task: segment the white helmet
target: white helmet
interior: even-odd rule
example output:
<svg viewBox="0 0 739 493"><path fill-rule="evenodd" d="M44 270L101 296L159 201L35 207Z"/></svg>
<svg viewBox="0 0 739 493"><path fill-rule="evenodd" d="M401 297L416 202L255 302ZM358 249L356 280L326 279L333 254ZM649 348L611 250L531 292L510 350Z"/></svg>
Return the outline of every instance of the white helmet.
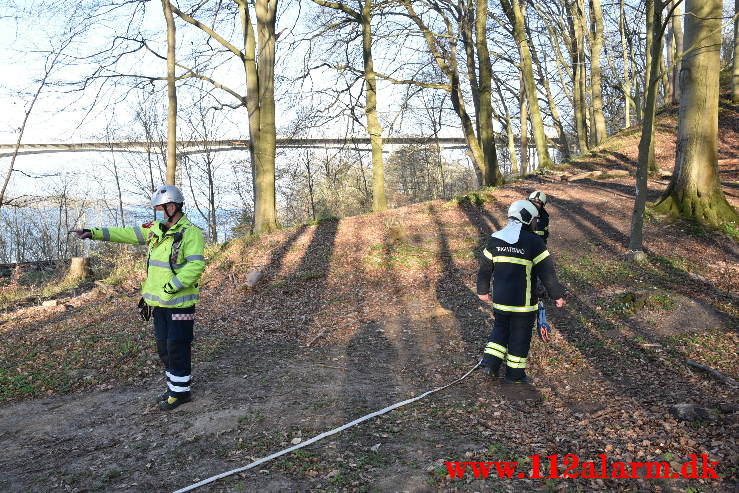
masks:
<svg viewBox="0 0 739 493"><path fill-rule="evenodd" d="M537 201L541 202L542 205L546 205L548 199L547 195L543 192L539 191L534 191L529 195L528 200L531 201Z"/></svg>
<svg viewBox="0 0 739 493"><path fill-rule="evenodd" d="M539 212L535 205L528 200L519 200L512 203L508 210L508 216L516 219L525 224L530 224L533 219L539 216Z"/></svg>
<svg viewBox="0 0 739 493"><path fill-rule="evenodd" d="M162 185L154 191L151 197L151 207L153 208L159 205L167 204L171 202L180 204L184 203L184 197L181 191L175 185Z"/></svg>

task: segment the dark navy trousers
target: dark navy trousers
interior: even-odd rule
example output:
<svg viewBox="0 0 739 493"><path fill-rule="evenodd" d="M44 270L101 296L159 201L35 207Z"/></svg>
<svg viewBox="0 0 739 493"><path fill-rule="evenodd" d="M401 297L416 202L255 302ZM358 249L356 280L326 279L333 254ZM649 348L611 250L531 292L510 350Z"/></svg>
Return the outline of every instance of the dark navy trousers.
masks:
<svg viewBox="0 0 739 493"><path fill-rule="evenodd" d="M494 310L495 321L486 346L481 366L496 369L505 361L507 369L506 374L509 379L518 380L524 377L531 340L533 327L537 311L521 313L506 312Z"/></svg>
<svg viewBox="0 0 739 493"><path fill-rule="evenodd" d="M195 307L181 308L171 308L155 307L153 310L154 332L159 356L165 368L165 373L170 396L177 397L189 396L191 391L191 346L193 339L193 333L195 313Z"/></svg>

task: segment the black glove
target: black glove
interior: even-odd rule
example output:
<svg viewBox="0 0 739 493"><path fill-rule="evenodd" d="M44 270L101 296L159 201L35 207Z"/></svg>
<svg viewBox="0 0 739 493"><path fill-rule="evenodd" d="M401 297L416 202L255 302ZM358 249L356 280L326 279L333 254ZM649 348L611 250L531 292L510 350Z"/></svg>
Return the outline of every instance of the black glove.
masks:
<svg viewBox="0 0 739 493"><path fill-rule="evenodd" d="M152 311L152 307L148 305L145 301L143 297L138 302L139 313L143 321L149 321L151 317Z"/></svg>
<svg viewBox="0 0 739 493"><path fill-rule="evenodd" d="M168 283L164 285L163 289L166 294L174 294L179 290L174 286L173 286L171 282L168 282Z"/></svg>

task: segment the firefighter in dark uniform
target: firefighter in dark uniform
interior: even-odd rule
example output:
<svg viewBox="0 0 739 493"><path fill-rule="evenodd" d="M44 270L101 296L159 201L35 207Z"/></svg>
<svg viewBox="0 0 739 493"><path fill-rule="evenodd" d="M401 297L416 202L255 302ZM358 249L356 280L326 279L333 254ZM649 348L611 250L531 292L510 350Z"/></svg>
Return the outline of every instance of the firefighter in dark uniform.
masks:
<svg viewBox="0 0 739 493"><path fill-rule="evenodd" d="M182 211L184 196L175 185L163 185L155 190L151 198L151 205L158 219L140 226L128 227L107 227L70 230L79 238L133 244L146 245L148 253L147 276L141 288L142 297L139 306L142 316L145 320L154 319L154 332L158 352L165 370L168 390L156 399L161 410L169 411L191 400L191 351L195 314L195 306L199 301L199 279L205 267L203 232L190 222Z"/></svg>
<svg viewBox="0 0 739 493"><path fill-rule="evenodd" d="M509 383L531 383L532 379L526 375L527 359L538 305L537 284L541 280L558 308L564 306L563 289L557 279L553 261L541 237L533 232L536 228L537 208L528 200L518 200L509 207L507 226L491 235L485 248L477 278L477 294L482 301L492 301L495 319L494 326L489 337L480 366L490 376L497 376L503 361L507 367L505 381ZM493 283L492 300L490 294L491 276Z"/></svg>
<svg viewBox="0 0 739 493"><path fill-rule="evenodd" d="M534 191L529 195L528 200L534 204L537 208L539 213L537 220L537 227L533 232L542 237L546 245L549 234L549 215L545 208L548 201L548 197L544 192L538 191Z"/></svg>

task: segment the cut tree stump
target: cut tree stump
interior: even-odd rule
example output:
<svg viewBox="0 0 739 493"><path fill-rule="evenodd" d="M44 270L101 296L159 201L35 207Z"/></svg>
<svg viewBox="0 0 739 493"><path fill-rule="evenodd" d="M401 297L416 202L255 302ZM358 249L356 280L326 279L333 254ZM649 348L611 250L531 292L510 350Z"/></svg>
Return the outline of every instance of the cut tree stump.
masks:
<svg viewBox="0 0 739 493"><path fill-rule="evenodd" d="M90 274L89 259L85 257L72 257L70 267L66 277L69 279L83 279L88 278Z"/></svg>

